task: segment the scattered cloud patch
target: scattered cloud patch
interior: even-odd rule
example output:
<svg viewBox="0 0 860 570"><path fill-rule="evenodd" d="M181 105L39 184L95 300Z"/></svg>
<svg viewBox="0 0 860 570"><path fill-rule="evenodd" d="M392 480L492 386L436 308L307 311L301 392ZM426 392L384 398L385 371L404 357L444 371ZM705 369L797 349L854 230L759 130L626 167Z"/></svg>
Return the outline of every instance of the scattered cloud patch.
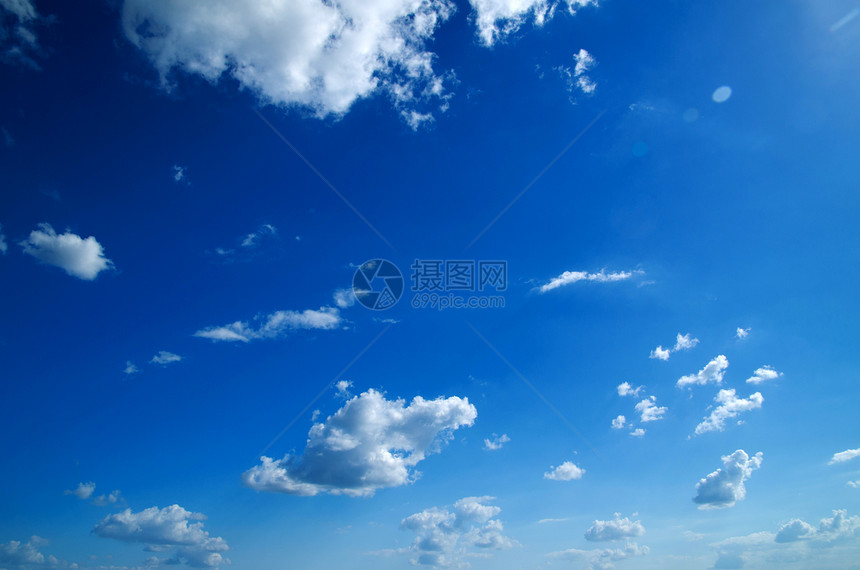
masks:
<svg viewBox="0 0 860 570"><path fill-rule="evenodd" d="M173 89L175 72L198 75L213 84L228 76L258 96L263 103L305 109L319 117L344 115L355 101L378 94L387 94L394 106L411 125L421 124L424 115L446 109L449 96L446 85L454 80L451 73L439 73L434 69L435 55L426 48L438 27L454 13L457 6L449 0L366 2L343 2L274 0L263 4L250 1L216 0L203 4L127 0L122 7L122 24L127 39L147 56L159 74L163 88Z"/></svg>
<svg viewBox="0 0 860 570"><path fill-rule="evenodd" d="M635 428L637 429L633 429L630 433L631 436L636 437L642 437L646 434L646 430L642 428Z"/></svg>
<svg viewBox="0 0 860 570"><path fill-rule="evenodd" d="M689 542L695 542L703 539L705 535L700 533L697 533L687 530L683 532L684 538Z"/></svg>
<svg viewBox="0 0 860 570"><path fill-rule="evenodd" d="M746 328L746 329L739 327L736 330L736 338L740 340L747 338L751 330L750 328Z"/></svg>
<svg viewBox="0 0 860 570"><path fill-rule="evenodd" d="M178 164L174 164L172 168L174 182L181 183L190 184L187 177L187 167Z"/></svg>
<svg viewBox="0 0 860 570"><path fill-rule="evenodd" d="M72 490L68 490L64 491L64 495L72 495L80 499L85 500L89 498L94 492L95 488L95 484L92 482L86 482L88 483L81 482L76 489Z"/></svg>
<svg viewBox="0 0 860 570"><path fill-rule="evenodd" d="M578 567L590 570L610 570L615 568L614 562L623 560L648 554L649 550L647 546L640 546L634 542L628 542L623 548L583 550L577 549L570 549L558 552L550 553L549 557L572 561L578 563Z"/></svg>
<svg viewBox="0 0 860 570"><path fill-rule="evenodd" d="M318 310L292 311L278 311L265 316L259 316L254 319L262 324L256 327L250 326L248 322L237 321L228 325L208 327L197 331L193 336L210 339L214 341L233 342L249 342L253 340L280 338L290 332L298 330L330 330L341 327L343 320L338 309L331 307L322 307Z"/></svg>
<svg viewBox="0 0 860 570"><path fill-rule="evenodd" d="M860 480L855 480L857 481L849 481L845 484L848 486L854 488L860 488Z"/></svg>
<svg viewBox="0 0 860 570"><path fill-rule="evenodd" d="M547 283L535 288L540 293L545 293L563 286L575 283L581 281L588 281L601 283L622 281L630 279L635 275L641 275L645 272L640 270L630 271L625 271L606 273L604 269L597 273L591 273L580 271L566 271L557 277L553 278Z"/></svg>
<svg viewBox="0 0 860 570"><path fill-rule="evenodd" d="M696 495L692 501L699 505L699 509L715 509L733 507L737 501L744 499L746 492L744 482L750 477L753 472L761 466L764 455L760 452L751 457L743 450L739 449L730 455L722 457L723 466L700 480L696 487Z"/></svg>
<svg viewBox="0 0 860 570"><path fill-rule="evenodd" d="M650 396L650 397L642 400L635 405L635 410L641 415L640 420L643 422L649 422L661 420L667 409L666 407L661 407L656 405L656 396Z"/></svg>
<svg viewBox="0 0 860 570"><path fill-rule="evenodd" d="M568 92L572 92L578 90L585 94L591 94L596 90L597 85L587 74L595 65L596 61L590 53L583 48L579 52L573 55L575 65L573 71L568 67L560 66L555 69L566 79Z"/></svg>
<svg viewBox="0 0 860 570"><path fill-rule="evenodd" d="M623 415L619 415L614 419L612 421L610 426L614 429L621 429L625 427L626 421L626 417Z"/></svg>
<svg viewBox="0 0 860 570"><path fill-rule="evenodd" d="M756 409L761 408L764 399L760 392L755 392L746 399L737 397L735 389L724 390L724 389L719 391L718 395L715 397L715 401L718 405L704 421L697 425L694 432L694 436L713 431L724 431L726 420L736 417L741 413Z"/></svg>
<svg viewBox="0 0 860 570"><path fill-rule="evenodd" d="M571 520L567 518L545 518L547 519L542 519L538 521L538 524L542 524L560 522L565 522L569 520Z"/></svg>
<svg viewBox="0 0 860 570"><path fill-rule="evenodd" d="M475 12L475 20L478 30L478 35L485 46L491 46L518 30L524 24L530 20L535 26L540 27L554 16L556 8L560 3L548 3L544 0L523 0L512 2L505 0L469 0ZM597 6L597 0L564 0L569 14L575 14L578 9L591 5Z"/></svg>
<svg viewBox="0 0 860 570"><path fill-rule="evenodd" d="M164 366L173 363L182 361L182 357L176 354L166 351L158 351L160 352L151 358L150 363L153 364L160 365Z"/></svg>
<svg viewBox="0 0 860 570"><path fill-rule="evenodd" d="M352 381L345 380L341 380L335 383L336 394L340 397L344 397L348 398L351 397L350 389L353 385Z"/></svg>
<svg viewBox="0 0 860 570"><path fill-rule="evenodd" d="M689 333L683 335L679 333L676 336L676 342L673 348L667 349L660 345L650 352L649 358L668 361L671 353L691 349L699 343L699 339L694 337Z"/></svg>
<svg viewBox="0 0 860 570"><path fill-rule="evenodd" d="M677 388L682 388L693 385L705 385L711 383L718 385L722 383L725 371L729 364L727 358L723 355L718 355L696 374L687 375L680 378L676 383Z"/></svg>
<svg viewBox="0 0 860 570"><path fill-rule="evenodd" d="M5 235L0 231L0 255L4 255L6 254L8 250L8 246L5 240ZM0 224L0 230L3 230L2 229L2 224Z"/></svg>
<svg viewBox="0 0 860 570"><path fill-rule="evenodd" d="M484 449L492 451L501 449L504 445L510 441L509 435L505 434L498 436L494 433L491 438L484 438Z"/></svg>
<svg viewBox="0 0 860 570"><path fill-rule="evenodd" d="M301 456L286 455L280 461L262 456L261 463L242 474L243 485L255 490L296 495L311 496L322 492L352 496L371 496L378 489L404 485L415 481L420 474L413 468L428 455L441 450L441 444L453 437L452 432L461 427L472 426L478 413L467 398L452 397L427 400L417 396L407 405L403 399L387 400L381 393L371 389L347 401L342 408L322 422L315 423L310 430L305 450Z"/></svg>
<svg viewBox="0 0 860 570"><path fill-rule="evenodd" d="M168 565L184 562L191 567L217 567L230 562L221 553L229 550L227 543L220 537L214 538L203 528L206 515L190 512L175 504L164 508L152 507L136 513L130 509L108 516L93 528L93 532L100 537L114 539L126 542L147 544L149 550L174 552L174 557L167 561Z"/></svg>
<svg viewBox="0 0 860 570"><path fill-rule="evenodd" d="M67 274L85 280L94 280L100 272L113 267L113 262L105 257L103 247L92 235L85 239L69 231L58 235L49 223L38 224L38 229L31 232L27 239L19 243L25 253L33 257L42 263L58 267L64 270Z"/></svg>
<svg viewBox="0 0 860 570"><path fill-rule="evenodd" d="M240 246L244 248L253 248L259 245L260 240L268 236L273 236L277 235L277 228L270 224L262 224L257 231L248 234L242 239Z"/></svg>
<svg viewBox="0 0 860 570"><path fill-rule="evenodd" d="M351 289L339 289L334 292L333 297L336 306L341 309L349 308L355 304L356 299L353 290Z"/></svg>
<svg viewBox="0 0 860 570"><path fill-rule="evenodd" d="M127 375L131 375L140 372L140 369L134 364L130 361L126 361L126 366L123 372Z"/></svg>
<svg viewBox="0 0 860 570"><path fill-rule="evenodd" d="M115 490L107 494L103 494L98 496L93 496L96 486L94 482L81 482L76 489L64 491L64 495L72 495L82 500L91 499L92 504L98 506L108 506L123 502L124 500L119 490Z"/></svg>
<svg viewBox="0 0 860 570"><path fill-rule="evenodd" d="M53 18L40 16L30 0L0 0L0 62L28 67L34 70L41 69L35 58L41 55L42 50L36 33L35 28L51 22Z"/></svg>
<svg viewBox="0 0 860 570"><path fill-rule="evenodd" d="M586 472L586 470L569 461L567 461L556 467L551 467L549 471L544 473L543 478L558 481L568 481L581 479Z"/></svg>
<svg viewBox="0 0 860 570"><path fill-rule="evenodd" d="M46 556L38 549L48 545L49 541L34 534L26 543L14 540L4 543L0 543L0 567L11 570L16 569L59 568L70 568L68 564L50 555Z"/></svg>
<svg viewBox="0 0 860 570"><path fill-rule="evenodd" d="M410 547L399 551L411 556L410 562L414 565L437 567L469 567L465 559L479 551L510 549L519 543L504 535L503 523L495 517L502 511L499 507L487 504L495 497L484 496L482 497L466 497L456 502L452 508L429 508L401 520L400 529L414 532L416 536Z"/></svg>
<svg viewBox="0 0 860 570"><path fill-rule="evenodd" d="M754 371L754 375L746 380L746 383L755 384L759 384L766 381L776 379L783 375L770 366L766 365L759 368Z"/></svg>
<svg viewBox="0 0 860 570"><path fill-rule="evenodd" d="M617 391L618 395L623 397L626 396L639 397L640 394L644 387L640 386L634 389L630 383L625 381L617 386Z"/></svg>
<svg viewBox="0 0 860 570"><path fill-rule="evenodd" d="M860 456L860 448L855 449L848 449L844 451L840 452L834 454L829 462L830 465L838 463L846 462Z"/></svg>
<svg viewBox="0 0 860 570"><path fill-rule="evenodd" d="M662 348L662 345L658 345L655 349L650 352L649 358L653 359L657 359L665 361L669 360L670 356L670 350Z"/></svg>
<svg viewBox="0 0 860 570"><path fill-rule="evenodd" d="M641 536L645 533L645 529L640 521L632 521L627 517L621 518L620 513L614 513L613 519L609 520L595 520L591 526L585 533L586 540L591 541L613 541Z"/></svg>

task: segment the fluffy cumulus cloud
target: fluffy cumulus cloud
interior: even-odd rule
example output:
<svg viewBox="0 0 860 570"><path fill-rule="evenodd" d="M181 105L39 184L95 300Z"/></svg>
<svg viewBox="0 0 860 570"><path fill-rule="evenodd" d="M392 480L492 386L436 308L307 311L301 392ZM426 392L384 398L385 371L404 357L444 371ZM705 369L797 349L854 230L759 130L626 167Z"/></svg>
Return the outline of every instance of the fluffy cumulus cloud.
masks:
<svg viewBox="0 0 860 570"><path fill-rule="evenodd" d="M586 94L591 94L596 90L597 84L591 79L587 73L594 67L596 61L592 55L585 49L580 49L573 57L575 64L572 70L568 67L564 66L557 67L556 70L566 79L568 92L572 92L578 90Z"/></svg>
<svg viewBox="0 0 860 570"><path fill-rule="evenodd" d="M549 471L544 473L544 478L559 481L567 481L581 479L585 473L585 469L581 468L569 461L565 461L560 465L556 467L551 466Z"/></svg>
<svg viewBox="0 0 860 570"><path fill-rule="evenodd" d="M99 273L112 267L112 261L105 257L103 246L92 236L83 238L67 230L65 234L57 234L50 224L42 223L37 229L31 232L28 238L19 243L25 253L45 264L61 268L69 275L85 280L94 280Z"/></svg>
<svg viewBox="0 0 860 570"><path fill-rule="evenodd" d="M341 2L318 0L273 0L264 3L233 0L214 0L203 4L178 0L151 2L147 0L125 0L122 12L122 22L126 37L147 56L160 75L163 85L170 88L174 71L198 75L212 83L228 76L258 95L264 102L282 105L296 105L310 110L319 116L344 114L356 100L381 92L389 96L408 122L414 126L430 118L428 111L446 107L448 74L434 70L435 55L426 48L439 25L454 14L455 4L449 0L372 0Z"/></svg>
<svg viewBox="0 0 860 570"><path fill-rule="evenodd" d="M305 450L301 456L287 455L278 461L262 456L260 464L242 474L242 482L250 488L262 491L310 496L323 492L356 496L370 496L378 489L412 483L420 475L413 468L429 454L439 451L442 443L452 437L452 432L461 427L473 425L478 412L466 398L453 397L430 400L416 397L407 405L403 399L387 400L382 393L371 389L347 401L342 408L322 422L315 423L310 430Z"/></svg>
<svg viewBox="0 0 860 570"><path fill-rule="evenodd" d="M766 365L759 368L754 371L754 375L746 380L746 383L757 384L763 383L763 382L776 379L783 375L770 366Z"/></svg>
<svg viewBox="0 0 860 570"><path fill-rule="evenodd" d="M676 340L675 344L671 349L667 349L660 345L650 352L649 358L653 359L657 359L665 361L669 360L671 353L691 349L699 343L699 339L694 337L689 333L683 335L679 333L676 336Z"/></svg>
<svg viewBox="0 0 860 570"><path fill-rule="evenodd" d="M239 321L226 325L209 327L196 331L194 336L215 341L238 342L250 342L251 340L270 339L281 337L292 331L306 329L332 330L341 326L343 322L339 309L331 307L322 307L317 310L292 311L288 310L277 311L268 315L255 317L257 326L253 326L247 322Z"/></svg>
<svg viewBox="0 0 860 570"><path fill-rule="evenodd" d="M28 541L23 543L15 540L0 544L0 568L17 569L66 568L76 568L76 565L71 565L50 555L46 556L38 549L48 545L48 540L34 535Z"/></svg>
<svg viewBox="0 0 860 570"><path fill-rule="evenodd" d="M670 350L662 348L662 345L658 345L655 349L650 352L649 358L661 360L665 361L669 360L670 356Z"/></svg>
<svg viewBox="0 0 860 570"><path fill-rule="evenodd" d="M94 492L95 488L95 484L92 482L80 482L75 490L68 490L64 491L64 495L72 495L80 499L84 500L89 498Z"/></svg>
<svg viewBox="0 0 860 570"><path fill-rule="evenodd" d="M746 493L744 482L750 477L753 472L761 466L764 455L760 452L751 457L743 450L739 449L730 455L722 457L723 467L716 470L700 480L696 487L696 495L692 501L699 505L699 509L714 509L731 507L744 498Z"/></svg>
<svg viewBox="0 0 860 570"><path fill-rule="evenodd" d="M715 401L718 405L712 410L711 414L695 427L694 436L713 431L723 431L727 420L737 417L741 413L762 407L764 399L760 392L756 392L752 394L747 398L741 398L737 397L735 389L731 389L727 390L723 389L716 396Z"/></svg>
<svg viewBox="0 0 860 570"><path fill-rule="evenodd" d="M726 370L729 364L727 358L723 355L718 355L696 374L687 375L680 378L676 383L677 388L684 388L692 385L721 384Z"/></svg>
<svg viewBox="0 0 860 570"><path fill-rule="evenodd" d="M519 29L525 22L532 21L534 25L541 26L553 17L559 4L565 5L569 13L573 14L580 8L590 5L597 5L597 0L565 0L561 3L544 0L469 0L475 12L475 21L478 28L478 34L484 44L490 46Z"/></svg>
<svg viewBox="0 0 860 570"><path fill-rule="evenodd" d="M627 396L638 397L644 388L642 385L634 389L631 384L625 381L617 386L617 392L619 396Z"/></svg>
<svg viewBox="0 0 860 570"><path fill-rule="evenodd" d="M645 273L641 270L631 271L625 271L606 273L604 269L597 273L592 273L581 271L566 271L535 289L540 293L545 293L563 286L583 281L603 283L622 281L630 279L635 275L640 275Z"/></svg>
<svg viewBox="0 0 860 570"><path fill-rule="evenodd" d="M498 436L494 433L491 438L484 438L484 449L489 450L497 450L501 449L504 445L510 441L509 435L505 434Z"/></svg>
<svg viewBox="0 0 860 570"><path fill-rule="evenodd" d="M136 513L129 509L108 516L93 528L93 532L98 536L128 542L146 544L149 551L171 551L174 557L166 561L169 565L184 562L189 566L200 567L217 567L230 562L221 554L229 549L227 543L220 537L213 538L203 527L206 515L190 512L178 505L162 508L152 507Z"/></svg>
<svg viewBox="0 0 860 570"><path fill-rule="evenodd" d="M626 422L626 417L623 415L619 415L611 421L611 427L614 429L621 429L625 426Z"/></svg>
<svg viewBox="0 0 860 570"><path fill-rule="evenodd" d="M635 405L635 409L640 415L640 420L643 422L648 422L657 421L663 419L663 415L667 411L667 407L656 406L656 396L650 396L649 398L641 400L640 402Z"/></svg>
<svg viewBox="0 0 860 570"><path fill-rule="evenodd" d="M159 351L150 361L151 364L155 364L164 366L173 363L182 361L182 356L166 351Z"/></svg>
<svg viewBox="0 0 860 570"><path fill-rule="evenodd" d="M434 567L468 567L465 557L474 556L477 550L496 550L509 549L518 543L503 534L504 530L502 522L495 518L501 511L499 507L487 504L495 497L466 497L456 502L452 508L430 508L409 516L401 521L400 529L414 532L416 537L411 546L401 551L410 555L412 565L424 565Z"/></svg>
<svg viewBox="0 0 860 570"><path fill-rule="evenodd" d="M644 437L646 430L642 428L634 428L630 433L631 436L636 437Z"/></svg>
<svg viewBox="0 0 860 570"><path fill-rule="evenodd" d="M583 568L587 570L610 570L615 568L615 562L648 554L649 550L647 546L640 546L634 542L629 542L622 548L613 548L586 550L572 549L550 553L548 557L571 561L577 564L576 568Z"/></svg>
<svg viewBox="0 0 860 570"><path fill-rule="evenodd" d="M736 330L736 338L740 340L746 339L751 330L750 328L746 328L746 329L739 327Z"/></svg>
<svg viewBox="0 0 860 570"><path fill-rule="evenodd" d="M848 449L844 451L840 452L834 454L828 464L842 463L850 460L860 456L860 448L855 449Z"/></svg>
<svg viewBox="0 0 860 570"><path fill-rule="evenodd" d="M338 289L333 294L333 300L338 308L343 309L353 306L356 300L355 295L352 289Z"/></svg>
<svg viewBox="0 0 860 570"><path fill-rule="evenodd" d="M72 495L82 500L90 499L91 504L98 506L118 506L125 502L119 490L114 490L109 493L96 496L94 496L96 485L92 482L80 482L75 490L66 490L63 495Z"/></svg>
<svg viewBox="0 0 860 570"><path fill-rule="evenodd" d="M595 520L585 533L586 540L591 541L613 541L641 536L645 533L645 529L639 520L634 521L627 517L621 518L621 513L614 513L613 519L609 520Z"/></svg>

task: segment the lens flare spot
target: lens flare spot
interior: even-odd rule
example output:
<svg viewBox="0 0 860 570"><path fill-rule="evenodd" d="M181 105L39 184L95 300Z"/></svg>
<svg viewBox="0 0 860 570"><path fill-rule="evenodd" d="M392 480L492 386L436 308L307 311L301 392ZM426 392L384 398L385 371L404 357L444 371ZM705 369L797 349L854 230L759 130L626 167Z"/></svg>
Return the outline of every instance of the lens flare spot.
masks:
<svg viewBox="0 0 860 570"><path fill-rule="evenodd" d="M728 86L719 86L713 93L712 98L714 102L718 103L722 103L726 101L731 97L732 93L732 89Z"/></svg>

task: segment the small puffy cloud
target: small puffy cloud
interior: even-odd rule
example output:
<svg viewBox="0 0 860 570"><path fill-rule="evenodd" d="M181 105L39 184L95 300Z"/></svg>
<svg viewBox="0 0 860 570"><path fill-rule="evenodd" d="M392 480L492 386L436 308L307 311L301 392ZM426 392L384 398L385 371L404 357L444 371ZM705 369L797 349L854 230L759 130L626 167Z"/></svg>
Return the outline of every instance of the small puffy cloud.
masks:
<svg viewBox="0 0 860 570"><path fill-rule="evenodd" d="M108 516L93 528L93 532L100 537L114 539L126 542L146 544L149 551L174 551L174 557L167 562L170 564L177 564L183 561L189 566L200 567L217 567L230 562L221 553L230 549L227 544L221 537L213 538L204 528L205 515L188 511L177 504L164 508L152 507L136 513L130 509Z"/></svg>
<svg viewBox="0 0 860 570"><path fill-rule="evenodd" d="M793 519L782 526L777 532L774 541L780 543L791 542L811 538L815 535L816 529L807 523L799 519Z"/></svg>
<svg viewBox="0 0 860 570"><path fill-rule="evenodd" d="M134 374L140 372L139 368L134 364L130 361L127 361L126 364L124 371L125 374L128 375Z"/></svg>
<svg viewBox="0 0 860 570"><path fill-rule="evenodd" d="M759 384L766 381L775 379L783 375L770 366L766 365L759 368L754 371L754 375L746 380L746 383L755 384Z"/></svg>
<svg viewBox="0 0 860 570"><path fill-rule="evenodd" d="M0 543L0 568L16 569L59 568L76 568L76 565L69 566L69 564L50 555L46 556L37 549L48 545L49 541L34 534L26 543L14 540L4 543ZM1 6L4 0L0 0Z"/></svg>
<svg viewBox="0 0 860 570"><path fill-rule="evenodd" d="M165 365L181 361L182 357L176 354L166 351L159 351L150 361L151 364L155 364L164 366Z"/></svg>
<svg viewBox="0 0 860 570"><path fill-rule="evenodd" d="M403 399L387 400L382 393L371 389L347 401L342 408L322 422L315 423L310 430L305 450L302 456L287 455L278 461L262 456L261 463L242 474L242 481L245 486L260 491L310 496L323 492L353 496L371 496L377 489L404 485L412 482L420 475L413 468L428 455L440 451L442 443L452 438L452 431L473 424L478 412L467 398L452 397L427 400L417 396L407 405Z"/></svg>
<svg viewBox="0 0 860 570"><path fill-rule="evenodd" d="M469 0L475 12L475 19L478 29L478 34L484 45L491 46L498 41L503 40L506 36L515 32L527 21L531 21L537 26L541 26L553 17L558 4L554 3L550 4L543 0L521 0L514 2L506 0ZM573 15L579 8L591 5L597 6L597 0L565 0L568 12Z"/></svg>
<svg viewBox="0 0 860 570"><path fill-rule="evenodd" d="M726 420L736 417L741 413L755 409L761 408L764 399L760 392L755 392L746 399L737 397L735 389L731 389L727 390L723 389L716 396L715 401L718 405L705 420L696 426L694 433L696 435L713 431L724 431Z"/></svg>
<svg viewBox="0 0 860 570"><path fill-rule="evenodd" d="M567 461L556 467L551 466L550 471L544 473L544 478L559 481L567 481L581 479L586 472L586 470L569 461Z"/></svg>
<svg viewBox="0 0 860 570"><path fill-rule="evenodd" d="M349 390L353 385L352 381L345 380L341 380L335 383L335 387L337 395L341 397L351 397L350 390Z"/></svg>
<svg viewBox="0 0 860 570"><path fill-rule="evenodd" d="M355 302L355 295L352 289L339 289L334 292L333 297L335 303L338 308L343 309L353 306Z"/></svg>
<svg viewBox="0 0 860 570"><path fill-rule="evenodd" d="M635 405L635 409L641 416L640 418L642 422L648 422L657 421L663 419L663 414L667 411L667 407L661 407L656 405L656 396L650 396L650 397L642 400Z"/></svg>
<svg viewBox="0 0 860 570"><path fill-rule="evenodd" d="M699 505L699 509L714 509L731 507L744 498L746 493L744 482L751 476L752 472L761 466L764 455L760 452L751 457L743 450L739 449L730 455L722 457L723 466L700 480L696 487L696 495L692 501Z"/></svg>
<svg viewBox="0 0 860 570"><path fill-rule="evenodd" d="M696 374L688 375L681 377L676 383L677 388L682 388L693 385L705 385L710 383L721 384L726 370L729 364L727 358L723 355L718 355Z"/></svg>
<svg viewBox="0 0 860 570"><path fill-rule="evenodd" d="M636 437L642 437L646 434L646 430L642 428L635 428L637 429L633 429L630 433L631 436Z"/></svg>
<svg viewBox="0 0 860 570"><path fill-rule="evenodd" d="M555 69L567 80L568 89L569 93L578 90L586 94L591 94L596 90L597 84L586 73L593 68L597 61L593 57L586 49L580 49L579 52L573 55L575 65L573 71L569 67L561 66Z"/></svg>
<svg viewBox="0 0 860 570"><path fill-rule="evenodd" d="M5 240L5 235L0 231L0 255L4 255L6 254L8 250L8 246ZM0 230L3 230L2 229L2 224L0 224Z"/></svg>
<svg viewBox="0 0 860 570"><path fill-rule="evenodd" d="M585 533L586 540L591 541L613 541L641 536L645 533L645 529L640 521L632 521L627 517L621 518L620 513L614 513L613 519L609 520L595 520L591 526Z"/></svg>
<svg viewBox="0 0 860 570"><path fill-rule="evenodd" d="M670 356L670 350L662 348L662 345L658 345L655 349L650 352L649 358L653 359L657 359L665 361L669 360Z"/></svg>
<svg viewBox="0 0 860 570"><path fill-rule="evenodd" d="M640 394L644 387L640 386L634 389L630 383L625 381L617 386L617 392L619 396L627 396L638 397Z"/></svg>
<svg viewBox="0 0 860 570"><path fill-rule="evenodd" d="M84 500L89 498L93 493L95 489L95 484L92 482L80 482L76 489L72 490L68 490L64 491L64 495L73 495L78 498Z"/></svg>
<svg viewBox="0 0 860 570"><path fill-rule="evenodd" d="M738 327L736 330L736 338L740 340L742 340L746 338L749 334L751 330L750 328L746 328L746 329Z"/></svg>
<svg viewBox="0 0 860 570"><path fill-rule="evenodd" d="M38 224L38 229L31 232L28 238L19 244L25 253L45 264L61 268L69 275L85 280L94 280L99 273L112 267L114 263L104 256L104 250L95 237L90 236L85 239L68 231L58 235L49 223Z"/></svg>
<svg viewBox="0 0 860 570"><path fill-rule="evenodd" d="M566 271L557 277L553 278L547 283L535 288L540 293L545 293L563 286L575 283L581 281L588 281L601 283L622 281L627 280L636 275L644 274L642 270L606 273L604 269L597 273L591 273L580 271Z"/></svg>
<svg viewBox="0 0 860 570"><path fill-rule="evenodd" d="M174 181L178 183L184 183L188 184L187 176L186 171L186 167L176 164L172 166L173 177Z"/></svg>
<svg viewBox="0 0 860 570"><path fill-rule="evenodd" d="M615 568L614 562L623 560L648 554L649 550L647 546L640 546L634 542L629 542L622 548L613 548L588 550L572 549L550 553L549 557L572 561L578 563L577 567L589 570L610 570Z"/></svg>
<svg viewBox="0 0 860 570"><path fill-rule="evenodd" d="M292 311L288 310L278 311L265 316L259 316L254 319L261 323L256 328L251 326L247 322L237 321L228 325L208 327L197 331L193 336L209 339L215 341L238 342L248 342L252 340L271 339L281 337L292 331L306 329L330 330L341 327L343 320L337 308L329 307L322 307L318 310Z"/></svg>
<svg viewBox="0 0 860 570"><path fill-rule="evenodd" d="M624 415L619 415L614 419L612 421L610 426L614 429L622 429L626 423L626 419Z"/></svg>
<svg viewBox="0 0 860 570"><path fill-rule="evenodd" d="M510 441L509 435L505 434L498 436L494 433L491 438L484 438L484 450L498 450L502 448L504 444Z"/></svg>
<svg viewBox="0 0 860 570"><path fill-rule="evenodd" d="M114 490L109 493L93 497L91 503L97 506L111 506L121 504L125 502L124 498L119 490Z"/></svg>
<svg viewBox="0 0 860 570"><path fill-rule="evenodd" d="M676 342L672 350L675 352L682 350L688 350L696 346L699 342L699 338L694 338L688 333L684 335L678 333L676 338Z"/></svg>
<svg viewBox="0 0 860 570"><path fill-rule="evenodd" d="M125 0L122 10L122 24L126 38L150 60L166 89L172 89L174 72L197 75L214 84L227 77L255 94L263 103L308 110L320 117L344 115L357 100L384 93L410 124L421 124L423 116L446 107L449 96L445 85L452 82L452 74L434 70L435 56L427 47L438 27L455 13L456 5L449 0L407 1L328 2L321 0L272 0L263 4L249 0L212 0L204 4L139 0Z"/></svg>
<svg viewBox="0 0 860 570"><path fill-rule="evenodd" d="M859 456L860 456L860 448L855 449L848 449L844 451L840 452L834 454L829 462L829 464L841 463L846 462Z"/></svg>
<svg viewBox="0 0 860 570"><path fill-rule="evenodd" d="M837 539L852 538L860 535L860 516L848 516L847 510L841 509L832 511L832 517L822 519L817 528L799 519L793 519L786 523L780 528L775 537L775 542L782 543L812 540L831 543Z"/></svg>
<svg viewBox="0 0 860 570"><path fill-rule="evenodd" d="M399 551L411 555L411 564L435 567L469 567L466 558L477 555L478 550L500 550L509 549L519 543L504 535L504 529L500 520L494 518L501 512L501 508L488 504L495 497L484 496L482 497L466 497L456 502L452 508L429 508L401 520L400 529L414 532L416 537L410 547Z"/></svg>
<svg viewBox="0 0 860 570"><path fill-rule="evenodd" d="M849 481L845 484L848 486L854 488L860 488L860 480L855 480L857 481Z"/></svg>
<svg viewBox="0 0 860 570"><path fill-rule="evenodd" d="M273 236L277 234L277 228L270 224L262 224L259 229L254 232L247 234L241 241L240 246L246 248L252 248L258 246L261 239L267 236Z"/></svg>

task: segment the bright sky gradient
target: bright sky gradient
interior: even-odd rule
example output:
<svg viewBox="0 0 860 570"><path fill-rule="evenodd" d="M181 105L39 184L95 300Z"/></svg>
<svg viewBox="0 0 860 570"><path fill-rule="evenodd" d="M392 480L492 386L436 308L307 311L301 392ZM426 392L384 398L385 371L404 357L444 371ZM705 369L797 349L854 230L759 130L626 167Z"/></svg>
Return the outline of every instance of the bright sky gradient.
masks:
<svg viewBox="0 0 860 570"><path fill-rule="evenodd" d="M89 1L0 0L0 569L210 567L246 569L323 568L627 569L852 568L860 558L860 222L860 8L852 1L678 2L445 0ZM507 288L492 292L505 306L433 309L411 290L416 259L507 262ZM387 259L402 272L406 289L394 307L369 311L352 290L359 265Z"/></svg>

